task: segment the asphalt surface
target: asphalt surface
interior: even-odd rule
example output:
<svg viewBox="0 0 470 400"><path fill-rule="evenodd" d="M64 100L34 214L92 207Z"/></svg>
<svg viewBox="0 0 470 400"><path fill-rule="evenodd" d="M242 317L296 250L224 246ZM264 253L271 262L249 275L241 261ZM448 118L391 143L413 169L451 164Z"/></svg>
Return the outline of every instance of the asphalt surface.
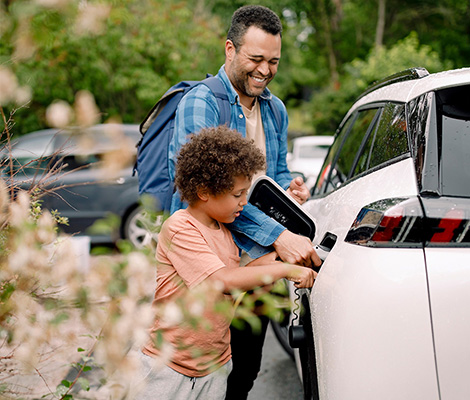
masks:
<svg viewBox="0 0 470 400"><path fill-rule="evenodd" d="M253 388L249 393L248 400L279 400L283 399L296 400L303 400L303 392L300 380L297 373L294 361L286 353L278 342L271 327L269 325L263 352L263 358L260 372Z"/></svg>

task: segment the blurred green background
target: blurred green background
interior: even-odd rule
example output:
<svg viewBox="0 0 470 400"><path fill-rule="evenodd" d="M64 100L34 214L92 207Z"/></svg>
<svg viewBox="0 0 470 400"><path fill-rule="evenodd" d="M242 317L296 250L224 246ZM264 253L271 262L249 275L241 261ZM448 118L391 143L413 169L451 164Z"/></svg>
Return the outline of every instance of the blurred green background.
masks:
<svg viewBox="0 0 470 400"><path fill-rule="evenodd" d="M23 105L3 104L4 117L1 125L12 115L14 124L11 130L18 135L46 127L45 110L53 102L61 99L73 105L76 93L83 89L93 93L103 121L115 116L127 123L139 123L157 100L173 84L184 79L202 79L206 73L216 74L224 59L224 42L232 13L240 6L247 4L261 4L269 7L280 15L284 26L282 56L277 76L269 88L286 103L289 113L291 134L332 134L353 101L368 85L381 78L404 69L419 66L433 72L467 66L470 61L470 2L466 0L296 0L261 0L257 2L226 0L112 0L90 1L48 0L2 0L0 7L0 65L13 71L19 83L32 89L31 101Z"/></svg>

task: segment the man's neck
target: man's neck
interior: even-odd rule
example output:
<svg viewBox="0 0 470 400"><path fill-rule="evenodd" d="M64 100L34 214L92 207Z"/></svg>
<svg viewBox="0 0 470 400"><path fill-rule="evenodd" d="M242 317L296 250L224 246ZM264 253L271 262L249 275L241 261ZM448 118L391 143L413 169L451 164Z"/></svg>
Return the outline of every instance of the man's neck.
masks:
<svg viewBox="0 0 470 400"><path fill-rule="evenodd" d="M249 110L253 110L251 109L256 105L257 101L257 97L249 97L245 96L245 100L244 102L240 96L240 102L243 106Z"/></svg>

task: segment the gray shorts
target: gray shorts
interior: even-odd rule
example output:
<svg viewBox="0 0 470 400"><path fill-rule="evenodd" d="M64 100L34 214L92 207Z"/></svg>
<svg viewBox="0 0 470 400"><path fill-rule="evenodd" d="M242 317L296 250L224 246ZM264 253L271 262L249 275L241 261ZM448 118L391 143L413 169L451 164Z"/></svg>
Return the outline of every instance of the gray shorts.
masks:
<svg viewBox="0 0 470 400"><path fill-rule="evenodd" d="M232 361L230 360L225 364L214 372L202 377L190 377L179 373L167 366L157 366L153 358L140 352L140 375L136 382L138 390L136 396L132 398L139 400L221 400L225 399L228 376L232 369Z"/></svg>

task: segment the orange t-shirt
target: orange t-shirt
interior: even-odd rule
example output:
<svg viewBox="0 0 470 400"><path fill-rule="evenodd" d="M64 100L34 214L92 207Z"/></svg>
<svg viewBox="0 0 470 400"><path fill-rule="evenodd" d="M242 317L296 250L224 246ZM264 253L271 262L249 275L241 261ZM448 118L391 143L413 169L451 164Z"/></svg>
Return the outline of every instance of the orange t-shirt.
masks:
<svg viewBox="0 0 470 400"><path fill-rule="evenodd" d="M226 363L231 357L229 328L232 316L231 312L223 314L214 310L214 304L229 300L230 296L223 295L220 290L206 284L205 279L219 269L239 267L239 251L232 238L230 231L221 224L218 230L211 229L201 223L185 210L178 210L163 225L158 238L157 253L157 284L154 301L157 311L157 317L151 332L151 339L142 351L149 356L159 356L162 352L155 346L154 341L157 336L173 346L173 353L167 365L176 371L187 376L197 377L204 376ZM168 322L158 311L161 306L169 303L184 304L183 311L190 311L196 303L200 306L202 300L204 304L198 326L193 326L187 318L181 323ZM221 307L226 310L232 307Z"/></svg>

